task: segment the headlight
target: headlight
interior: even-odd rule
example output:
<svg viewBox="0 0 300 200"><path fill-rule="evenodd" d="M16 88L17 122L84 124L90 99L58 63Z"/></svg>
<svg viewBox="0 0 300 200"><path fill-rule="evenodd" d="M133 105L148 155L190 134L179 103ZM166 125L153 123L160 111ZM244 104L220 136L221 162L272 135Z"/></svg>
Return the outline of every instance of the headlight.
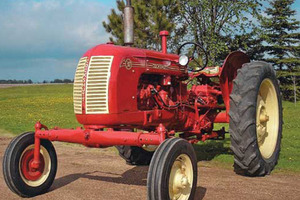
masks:
<svg viewBox="0 0 300 200"><path fill-rule="evenodd" d="M179 58L179 64L182 66L186 66L188 64L189 60L189 58L185 55L181 55Z"/></svg>

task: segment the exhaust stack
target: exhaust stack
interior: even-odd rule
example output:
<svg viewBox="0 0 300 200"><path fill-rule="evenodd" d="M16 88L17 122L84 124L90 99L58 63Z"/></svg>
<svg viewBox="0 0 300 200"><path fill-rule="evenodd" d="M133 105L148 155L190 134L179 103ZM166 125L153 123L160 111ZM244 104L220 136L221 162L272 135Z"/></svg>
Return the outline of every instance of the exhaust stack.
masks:
<svg viewBox="0 0 300 200"><path fill-rule="evenodd" d="M124 9L124 45L127 46L131 46L134 42L134 36L133 31L134 27L133 14L134 10L132 6L131 5L131 0L126 0L126 5Z"/></svg>

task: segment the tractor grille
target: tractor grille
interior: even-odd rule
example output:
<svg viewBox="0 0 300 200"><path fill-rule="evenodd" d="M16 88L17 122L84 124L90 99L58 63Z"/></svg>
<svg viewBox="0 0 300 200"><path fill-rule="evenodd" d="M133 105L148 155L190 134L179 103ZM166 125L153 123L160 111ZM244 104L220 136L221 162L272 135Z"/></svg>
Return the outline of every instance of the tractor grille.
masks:
<svg viewBox="0 0 300 200"><path fill-rule="evenodd" d="M75 75L73 89L73 95L74 113L77 114L82 114L82 94L83 84L83 80L85 69L85 65L87 61L87 57L84 57L79 60L79 61Z"/></svg>
<svg viewBox="0 0 300 200"><path fill-rule="evenodd" d="M108 104L108 88L110 75L110 71L113 59L113 56L92 56L89 65L87 74L86 85L86 114L100 114L109 113Z"/></svg>

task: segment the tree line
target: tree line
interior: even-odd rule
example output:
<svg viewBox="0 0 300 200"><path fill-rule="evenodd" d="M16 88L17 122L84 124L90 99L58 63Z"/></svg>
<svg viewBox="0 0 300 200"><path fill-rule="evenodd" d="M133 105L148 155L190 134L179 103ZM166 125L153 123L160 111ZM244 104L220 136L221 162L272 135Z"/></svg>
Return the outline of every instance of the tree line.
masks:
<svg viewBox="0 0 300 200"><path fill-rule="evenodd" d="M9 80L0 80L0 84L26 84L41 83L45 83L43 84L50 83L73 83L74 81L75 80L67 79L55 79L51 81L43 80L45 81L39 82L33 82L31 79L25 80L7 79Z"/></svg>
<svg viewBox="0 0 300 200"><path fill-rule="evenodd" d="M7 79L9 80L0 80L0 84L32 84L33 82L31 79L25 80Z"/></svg>
<svg viewBox="0 0 300 200"><path fill-rule="evenodd" d="M278 75L283 95L286 100L291 100L295 95L300 98L299 74L300 58L300 35L299 28L300 23L295 19L296 11L292 7L294 0L272 0L268 1L256 0L225 0L221 1L215 0L191 0L187 1L171 0L150 0L146 1L132 0L132 5L134 8L134 47L161 50L159 33L160 30L167 30L171 33L168 42L169 51L175 53L177 48L185 41L192 41L201 45L208 57L209 65L221 65L226 56L232 51L241 50L248 54L252 60L263 60L272 64ZM110 40L116 44L123 45L123 11L125 4L123 0L117 0L117 9L112 9L108 16L108 20L102 23L107 32L111 34Z"/></svg>

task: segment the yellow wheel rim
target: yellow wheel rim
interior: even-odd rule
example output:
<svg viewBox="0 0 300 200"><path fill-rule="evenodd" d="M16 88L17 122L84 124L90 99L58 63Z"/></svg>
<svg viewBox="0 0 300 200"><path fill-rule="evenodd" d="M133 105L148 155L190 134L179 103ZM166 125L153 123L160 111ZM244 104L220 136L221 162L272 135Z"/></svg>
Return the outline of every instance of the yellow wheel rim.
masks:
<svg viewBox="0 0 300 200"><path fill-rule="evenodd" d="M258 146L261 154L264 159L269 159L273 154L275 150L276 145L278 136L279 122L279 112L278 99L276 91L273 83L270 79L266 78L262 82L259 89L259 93L257 98L256 121L256 130Z"/></svg>
<svg viewBox="0 0 300 200"><path fill-rule="evenodd" d="M171 200L187 200L189 197L192 189L193 179L193 170L192 163L189 157L186 154L182 154L177 157L172 166L169 181L169 195Z"/></svg>

